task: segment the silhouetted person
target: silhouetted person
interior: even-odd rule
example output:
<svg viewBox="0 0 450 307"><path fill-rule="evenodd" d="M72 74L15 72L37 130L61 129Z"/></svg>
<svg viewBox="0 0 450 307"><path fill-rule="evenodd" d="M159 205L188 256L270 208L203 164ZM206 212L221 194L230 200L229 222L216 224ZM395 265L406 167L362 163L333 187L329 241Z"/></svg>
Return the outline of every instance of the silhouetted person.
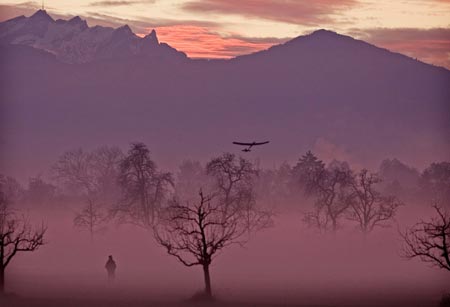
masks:
<svg viewBox="0 0 450 307"><path fill-rule="evenodd" d="M109 281L113 281L115 278L116 263L115 262L113 259L112 255L111 254L108 258L108 260L106 263L105 267L107 271L108 275L108 279Z"/></svg>

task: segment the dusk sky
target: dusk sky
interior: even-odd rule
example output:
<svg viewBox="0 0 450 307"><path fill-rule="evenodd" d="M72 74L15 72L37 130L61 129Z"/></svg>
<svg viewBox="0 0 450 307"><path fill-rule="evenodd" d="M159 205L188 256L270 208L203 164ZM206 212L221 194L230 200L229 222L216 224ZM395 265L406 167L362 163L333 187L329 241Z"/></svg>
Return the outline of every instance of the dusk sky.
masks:
<svg viewBox="0 0 450 307"><path fill-rule="evenodd" d="M86 0L45 0L45 9L55 18L65 18L76 15L86 18L90 26L98 24L117 27L127 23L137 35L143 36L156 29L159 39L186 53L191 57L212 58L227 58L260 50L321 28L327 29L352 36L391 50L403 53L426 62L450 68L450 0L403 0L399 1L381 0L326 0L310 1L288 0L281 1L259 0L119 0L106 1ZM0 0L0 20L4 20L20 15L28 16L42 5L40 1Z"/></svg>

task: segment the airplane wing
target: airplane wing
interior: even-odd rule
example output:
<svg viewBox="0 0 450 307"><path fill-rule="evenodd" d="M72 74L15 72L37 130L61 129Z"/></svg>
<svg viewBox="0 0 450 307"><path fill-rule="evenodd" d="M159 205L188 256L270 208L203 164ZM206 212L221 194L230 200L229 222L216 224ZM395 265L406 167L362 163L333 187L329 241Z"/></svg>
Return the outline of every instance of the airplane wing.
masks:
<svg viewBox="0 0 450 307"><path fill-rule="evenodd" d="M267 141L263 142L256 142L252 144L254 145L262 145L270 143L268 142L270 141Z"/></svg>
<svg viewBox="0 0 450 307"><path fill-rule="evenodd" d="M246 146L250 146L254 144L253 143L249 143L239 142L233 142L233 144L238 145Z"/></svg>

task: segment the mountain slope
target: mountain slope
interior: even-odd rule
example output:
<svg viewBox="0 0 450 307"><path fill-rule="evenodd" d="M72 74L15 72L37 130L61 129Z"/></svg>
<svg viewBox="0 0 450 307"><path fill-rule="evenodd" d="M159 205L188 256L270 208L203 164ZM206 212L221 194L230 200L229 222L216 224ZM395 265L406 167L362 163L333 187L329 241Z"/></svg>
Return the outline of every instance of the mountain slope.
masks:
<svg viewBox="0 0 450 307"><path fill-rule="evenodd" d="M2 49L0 83L2 90L2 161L9 161L0 168L13 174L32 175L43 170L63 151L81 146L94 147L103 144L116 144L126 148L130 142L140 140L148 144L156 160L164 167L173 167L186 158L205 160L224 151L240 152L230 142L237 140L272 140L269 145L250 153L248 157L269 166L286 161L293 162L308 149L312 149L325 159L344 159L361 166L376 166L383 158L396 157L405 162L421 167L432 161L450 159L450 72L329 31L318 31L265 51L227 61L206 61L196 60L176 61L144 60L137 56L80 64L66 64L45 52L24 46L4 45Z"/></svg>

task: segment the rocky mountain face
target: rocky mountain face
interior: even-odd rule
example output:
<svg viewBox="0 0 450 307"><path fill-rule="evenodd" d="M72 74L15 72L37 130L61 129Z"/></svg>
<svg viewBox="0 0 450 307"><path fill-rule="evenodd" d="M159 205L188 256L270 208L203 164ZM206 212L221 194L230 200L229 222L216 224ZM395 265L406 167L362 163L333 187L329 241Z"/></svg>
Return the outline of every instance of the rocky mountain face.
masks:
<svg viewBox="0 0 450 307"><path fill-rule="evenodd" d="M39 10L29 18L22 16L0 23L0 44L5 45L10 44L28 46L54 54L58 60L68 63L87 63L97 60L117 58L123 58L135 56L183 59L187 56L164 43L160 43L154 30L143 38L136 36L127 25L116 29L98 26L89 27L86 22L79 17L75 17L69 20L55 20L43 10Z"/></svg>

